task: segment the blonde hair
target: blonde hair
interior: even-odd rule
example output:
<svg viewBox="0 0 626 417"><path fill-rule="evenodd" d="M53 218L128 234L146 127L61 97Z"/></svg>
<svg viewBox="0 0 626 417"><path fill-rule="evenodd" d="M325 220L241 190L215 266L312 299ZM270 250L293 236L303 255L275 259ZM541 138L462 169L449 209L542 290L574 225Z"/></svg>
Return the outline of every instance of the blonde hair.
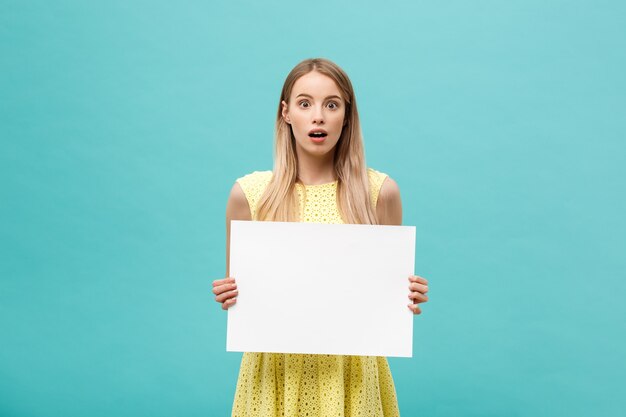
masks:
<svg viewBox="0 0 626 417"><path fill-rule="evenodd" d="M374 224L378 223L375 211L370 202L369 182L365 160L361 129L353 87L346 73L334 63L324 58L305 59L295 66L288 75L283 86L279 103L275 128L275 148L273 176L259 202L257 210L257 219L269 221L298 221L300 210L299 204L295 190L295 186L298 181L298 163L295 147L295 140L290 125L283 119L281 101L285 101L288 105L294 84L301 77L309 72L316 71L333 79L339 88L346 103L343 130L334 151L334 168L337 179L337 202L340 214L345 223Z"/></svg>

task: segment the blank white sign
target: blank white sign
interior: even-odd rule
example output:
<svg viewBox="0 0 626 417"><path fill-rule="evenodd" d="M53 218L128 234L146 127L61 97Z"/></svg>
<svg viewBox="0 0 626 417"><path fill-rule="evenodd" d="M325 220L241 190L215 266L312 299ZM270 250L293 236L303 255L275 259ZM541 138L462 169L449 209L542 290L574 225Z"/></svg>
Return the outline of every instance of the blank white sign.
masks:
<svg viewBox="0 0 626 417"><path fill-rule="evenodd" d="M396 226L246 221L231 221L230 276L235 278L239 292L237 303L228 310L227 351L326 354L411 357L413 313L408 309L409 278L414 272L415 226Z"/></svg>

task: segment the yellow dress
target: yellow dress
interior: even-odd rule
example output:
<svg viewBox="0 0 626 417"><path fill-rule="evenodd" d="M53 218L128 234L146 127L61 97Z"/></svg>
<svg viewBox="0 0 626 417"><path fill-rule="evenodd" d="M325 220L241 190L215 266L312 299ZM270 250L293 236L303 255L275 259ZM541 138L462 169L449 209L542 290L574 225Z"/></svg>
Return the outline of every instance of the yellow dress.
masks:
<svg viewBox="0 0 626 417"><path fill-rule="evenodd" d="M245 352L242 358L231 417L380 417L399 416L394 383L386 357L365 356L259 353ZM337 181L327 184L303 186L297 183L296 190L300 200L300 207L304 208L302 221L320 223L343 223L336 202ZM256 221L256 210L259 200L272 177L272 171L256 171L237 180L244 192L250 207L252 219ZM379 192L386 175L370 168L368 174L370 185L371 203L375 208Z"/></svg>

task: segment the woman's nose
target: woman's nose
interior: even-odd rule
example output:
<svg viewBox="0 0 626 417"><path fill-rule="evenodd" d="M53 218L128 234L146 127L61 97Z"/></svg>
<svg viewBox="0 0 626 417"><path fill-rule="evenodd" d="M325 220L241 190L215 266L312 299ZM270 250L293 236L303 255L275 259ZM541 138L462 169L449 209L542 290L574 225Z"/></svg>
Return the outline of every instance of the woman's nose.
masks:
<svg viewBox="0 0 626 417"><path fill-rule="evenodd" d="M323 110L321 106L317 106L314 108L313 115L313 122L315 123L319 123L324 121L324 119Z"/></svg>

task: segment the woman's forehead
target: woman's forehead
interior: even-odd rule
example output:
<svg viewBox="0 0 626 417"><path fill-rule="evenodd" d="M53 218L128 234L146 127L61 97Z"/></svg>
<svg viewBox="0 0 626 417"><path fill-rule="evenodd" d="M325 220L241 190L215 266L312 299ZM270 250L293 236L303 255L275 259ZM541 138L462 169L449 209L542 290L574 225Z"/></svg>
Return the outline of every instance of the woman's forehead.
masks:
<svg viewBox="0 0 626 417"><path fill-rule="evenodd" d="M334 95L342 100L342 94L340 89L333 79L325 75L315 71L312 71L299 78L294 84L291 94L292 98L296 98L301 95L307 96L314 99L324 99Z"/></svg>

